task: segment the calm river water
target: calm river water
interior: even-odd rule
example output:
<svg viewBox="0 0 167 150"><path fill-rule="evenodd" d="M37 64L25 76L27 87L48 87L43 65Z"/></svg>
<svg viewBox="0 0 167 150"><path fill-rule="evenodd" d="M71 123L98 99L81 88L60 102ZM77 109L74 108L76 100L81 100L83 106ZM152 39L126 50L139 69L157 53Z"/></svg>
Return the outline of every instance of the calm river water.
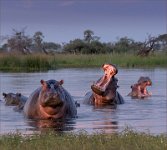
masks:
<svg viewBox="0 0 167 150"><path fill-rule="evenodd" d="M116 77L118 78L119 89L118 90L125 100L125 104L121 105L118 105L117 109L114 110L110 108L95 108L92 106L82 104L83 98L86 92L90 91L90 85L99 78L103 75L103 71L98 68L93 69L60 69L52 71L45 72L31 73L0 73L0 99L3 101L0 101L0 134L19 131L25 134L30 134L35 131L40 132L48 130L48 128L53 128L58 131L72 131L77 132L81 130L87 131L88 133L99 132L111 133L116 132L120 132L124 130L127 126L137 131L140 131L155 134L167 133L167 69L157 69L159 68L151 69L120 69ZM24 118L23 113L14 112L12 106L5 106L4 103L2 93L14 92L13 93L19 92L26 96L29 96L33 90L40 86L40 80L42 79L46 80L53 79L59 80L64 79L64 88L68 90L73 97L74 95L74 99L81 103L81 105L78 109L78 116L76 119L68 120L64 122L59 121L55 122L43 120L39 121L35 121ZM126 95L131 91L130 86L136 82L140 76L149 76L154 84L147 89L154 95L144 100L134 100Z"/></svg>

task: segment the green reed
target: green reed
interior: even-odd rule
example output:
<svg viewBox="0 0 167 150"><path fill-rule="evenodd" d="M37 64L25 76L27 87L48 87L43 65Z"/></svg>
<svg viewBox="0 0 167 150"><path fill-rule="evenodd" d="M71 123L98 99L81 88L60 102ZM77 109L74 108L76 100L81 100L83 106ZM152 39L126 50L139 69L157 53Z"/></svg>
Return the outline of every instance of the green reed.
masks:
<svg viewBox="0 0 167 150"><path fill-rule="evenodd" d="M80 55L68 54L62 54L46 55L42 54L28 55L14 55L0 54L0 70L3 71L40 71L53 69L67 67L69 68L74 67L79 67L77 68L84 67L100 67L102 64L107 63L111 63L115 64L120 67L128 67L132 68L139 67L167 67L167 54L158 54L152 55L148 57L143 57L137 56L130 54L104 54L88 55L78 54Z"/></svg>

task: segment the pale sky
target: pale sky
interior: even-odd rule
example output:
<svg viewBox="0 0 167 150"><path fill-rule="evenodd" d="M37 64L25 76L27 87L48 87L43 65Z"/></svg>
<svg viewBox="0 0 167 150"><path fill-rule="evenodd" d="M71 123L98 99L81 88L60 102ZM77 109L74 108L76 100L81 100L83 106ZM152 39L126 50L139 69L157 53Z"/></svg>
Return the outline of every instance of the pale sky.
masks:
<svg viewBox="0 0 167 150"><path fill-rule="evenodd" d="M77 38L83 38L83 32L87 29L94 31L95 35L100 37L100 41L105 42L110 42L115 41L119 38L126 36L135 40L136 41L144 41L149 33L153 36L156 36L167 33L167 0L0 0L0 35L12 35L13 31L12 30L13 28L19 31L26 26L26 34L31 36L37 31L42 31L45 37L43 40L57 43L68 42Z"/></svg>

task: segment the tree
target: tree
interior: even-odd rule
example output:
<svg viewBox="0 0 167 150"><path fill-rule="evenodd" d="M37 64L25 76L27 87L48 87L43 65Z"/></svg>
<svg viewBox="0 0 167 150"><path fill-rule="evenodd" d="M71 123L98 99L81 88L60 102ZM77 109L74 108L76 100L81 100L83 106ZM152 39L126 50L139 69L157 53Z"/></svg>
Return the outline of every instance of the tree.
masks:
<svg viewBox="0 0 167 150"><path fill-rule="evenodd" d="M93 54L106 53L110 51L111 51L108 45L104 43L102 43L98 41L93 41L90 43L86 43L82 40L80 39L76 39L72 41L71 40L69 44L64 45L64 47L63 51L65 52L72 53L77 54L75 53L89 54Z"/></svg>
<svg viewBox="0 0 167 150"><path fill-rule="evenodd" d="M148 35L148 37L145 41L143 44L142 42L142 44L139 51L138 51L137 55L143 56L147 56L152 52L154 51L154 46L157 39L155 37L151 37L151 35Z"/></svg>
<svg viewBox="0 0 167 150"><path fill-rule="evenodd" d="M159 49L163 50L167 50L167 34L161 34L163 35L159 35L156 40L157 43L156 43L159 47Z"/></svg>
<svg viewBox="0 0 167 150"><path fill-rule="evenodd" d="M7 40L7 44L10 49L10 51L16 52L20 52L24 54L30 53L30 51L26 48L29 47L32 43L32 39L25 35L25 29L25 28L21 30L23 31L19 31L19 32L14 29L12 30L15 32L14 35Z"/></svg>
<svg viewBox="0 0 167 150"><path fill-rule="evenodd" d="M43 44L46 49L51 49L56 50L61 48L61 45L53 42L44 42Z"/></svg>
<svg viewBox="0 0 167 150"><path fill-rule="evenodd" d="M164 43L165 44L167 44L167 34L161 34L163 35L159 35L157 39L157 41L160 41Z"/></svg>
<svg viewBox="0 0 167 150"><path fill-rule="evenodd" d="M98 41L93 41L89 44L89 48L85 53L91 54L95 54L106 53L109 51L108 48L105 43L102 43Z"/></svg>
<svg viewBox="0 0 167 150"><path fill-rule="evenodd" d="M81 53L83 48L87 47L86 46L86 44L83 40L79 39L74 39L76 40L70 41L71 42L65 45L64 46L64 50L63 48L64 52L75 53L73 54L80 53Z"/></svg>
<svg viewBox="0 0 167 150"><path fill-rule="evenodd" d="M120 38L118 42L116 42L114 47L114 51L119 53L122 52L127 52L131 50L132 48L133 46L134 48L134 40L130 39L126 37L121 37L123 38Z"/></svg>
<svg viewBox="0 0 167 150"><path fill-rule="evenodd" d="M94 33L93 31L88 29L89 30L85 30L84 33L84 40L89 43L93 40L93 36L91 36L95 34Z"/></svg>
<svg viewBox="0 0 167 150"><path fill-rule="evenodd" d="M38 31L37 33L36 31L33 37L34 42L35 46L35 47L38 51L42 51L43 52L44 51L43 46L43 39L44 37L42 32Z"/></svg>

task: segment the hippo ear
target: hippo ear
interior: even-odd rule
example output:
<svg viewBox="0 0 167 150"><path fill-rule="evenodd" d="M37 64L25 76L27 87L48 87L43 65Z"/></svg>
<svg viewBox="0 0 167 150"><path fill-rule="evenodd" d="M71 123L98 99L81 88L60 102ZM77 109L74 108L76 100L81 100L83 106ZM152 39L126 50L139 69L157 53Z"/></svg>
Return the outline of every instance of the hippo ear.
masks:
<svg viewBox="0 0 167 150"><path fill-rule="evenodd" d="M47 84L46 81L42 80L39 82L41 82L43 90L45 90L47 88Z"/></svg>
<svg viewBox="0 0 167 150"><path fill-rule="evenodd" d="M5 93L3 93L3 96L6 97L8 95Z"/></svg>
<svg viewBox="0 0 167 150"><path fill-rule="evenodd" d="M64 84L64 80L60 80L59 82L59 86L60 85Z"/></svg>
<svg viewBox="0 0 167 150"><path fill-rule="evenodd" d="M105 64L102 64L101 68L102 67L103 68Z"/></svg>
<svg viewBox="0 0 167 150"><path fill-rule="evenodd" d="M47 84L46 83L43 79L39 82L43 85Z"/></svg>

